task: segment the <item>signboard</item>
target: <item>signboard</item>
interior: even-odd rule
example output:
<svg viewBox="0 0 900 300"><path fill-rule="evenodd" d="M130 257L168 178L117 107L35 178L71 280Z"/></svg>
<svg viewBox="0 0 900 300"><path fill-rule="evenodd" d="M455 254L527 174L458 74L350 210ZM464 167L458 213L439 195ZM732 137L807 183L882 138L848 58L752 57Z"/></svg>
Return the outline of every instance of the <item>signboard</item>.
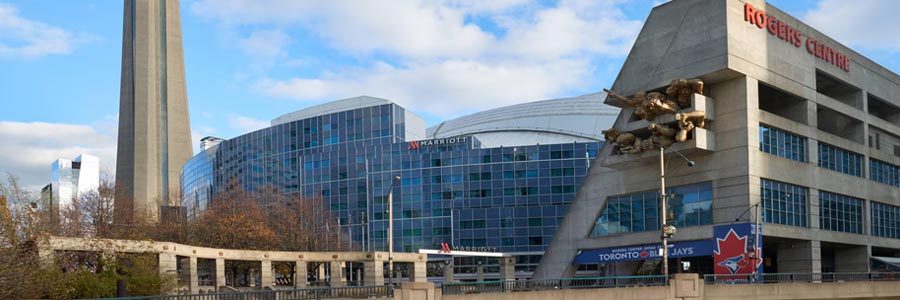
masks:
<svg viewBox="0 0 900 300"><path fill-rule="evenodd" d="M440 245L441 249L437 250L427 249L420 249L418 253L429 254L459 256L470 256L493 257L509 257L509 254L494 252L498 249L494 247L480 247L458 246L454 246L447 243L441 243Z"/></svg>
<svg viewBox="0 0 900 300"><path fill-rule="evenodd" d="M661 244L650 244L652 245L632 246L583 250L573 259L573 264L588 264L614 262L629 261L637 261L649 259L661 258ZM703 240L699 241L674 242L669 244L669 258L675 258L683 257L712 256L714 245L712 240Z"/></svg>
<svg viewBox="0 0 900 300"><path fill-rule="evenodd" d="M433 146L452 145L466 143L468 139L465 135L460 137L455 137L435 139L423 140L414 141L410 141L408 145L408 150L415 150L420 148Z"/></svg>
<svg viewBox="0 0 900 300"><path fill-rule="evenodd" d="M809 54L834 65L843 70L849 73L851 59L847 56L812 37L806 36L805 42L803 42L804 34L790 25L772 16L766 14L765 11L759 9L748 3L744 3L744 20L749 23L756 26L760 29L765 29L772 35L796 47L805 46Z"/></svg>
<svg viewBox="0 0 900 300"><path fill-rule="evenodd" d="M756 234L756 224L750 223L742 223L738 224L734 224L714 226L713 231L715 246L713 253L714 271L715 274L733 275L738 274L753 274L755 270L759 270L758 274L761 274L762 257L762 232Z"/></svg>

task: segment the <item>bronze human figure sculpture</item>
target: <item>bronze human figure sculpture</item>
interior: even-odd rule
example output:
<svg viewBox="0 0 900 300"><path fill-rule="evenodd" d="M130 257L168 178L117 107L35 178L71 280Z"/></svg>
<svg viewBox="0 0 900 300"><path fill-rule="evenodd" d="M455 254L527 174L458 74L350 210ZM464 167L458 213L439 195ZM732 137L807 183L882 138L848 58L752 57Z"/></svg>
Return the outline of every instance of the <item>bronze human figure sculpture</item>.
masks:
<svg viewBox="0 0 900 300"><path fill-rule="evenodd" d="M634 135L630 133L620 133L615 129L610 129L602 131L602 132L606 141L612 142L617 146L620 153L627 154L634 154L639 153L644 150L642 146L642 140Z"/></svg>
<svg viewBox="0 0 900 300"><path fill-rule="evenodd" d="M674 143L675 143L675 139L676 131L668 126L654 123L650 123L648 127L652 135L650 139L656 144L663 147L668 147Z"/></svg>
<svg viewBox="0 0 900 300"><path fill-rule="evenodd" d="M695 78L693 79L676 79L671 82L665 93L671 99L677 102L682 108L689 107L691 104L691 95L695 93L703 95L703 81L699 79Z"/></svg>
<svg viewBox="0 0 900 300"><path fill-rule="evenodd" d="M687 140L687 134L691 131L696 127L702 128L705 127L706 115L705 111L693 111L695 112L679 113L674 114L680 129L675 138L676 142L683 142Z"/></svg>

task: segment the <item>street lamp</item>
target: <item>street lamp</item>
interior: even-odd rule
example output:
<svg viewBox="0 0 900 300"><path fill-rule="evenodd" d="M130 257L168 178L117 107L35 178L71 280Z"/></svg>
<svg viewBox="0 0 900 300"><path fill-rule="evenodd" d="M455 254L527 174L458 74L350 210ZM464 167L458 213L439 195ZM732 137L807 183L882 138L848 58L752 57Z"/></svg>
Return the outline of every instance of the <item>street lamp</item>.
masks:
<svg viewBox="0 0 900 300"><path fill-rule="evenodd" d="M392 196L394 183L399 182L401 178L400 176L396 176L392 178L391 184L389 188L388 199L388 216L389 220L388 237L388 254L389 284L392 289L393 287L393 279L394 275L393 264L393 256L392 258L393 250L393 200Z"/></svg>
<svg viewBox="0 0 900 300"><path fill-rule="evenodd" d="M666 195L665 172L665 148L660 146L660 180L661 188L660 192L661 218L662 229L661 229L663 269L664 276L667 286L668 284L669 271L668 268L668 239L676 233L676 227L667 223L666 201L667 195ZM680 156L686 161L688 167L692 167L696 165L695 161L690 160L675 149L671 149L672 151Z"/></svg>

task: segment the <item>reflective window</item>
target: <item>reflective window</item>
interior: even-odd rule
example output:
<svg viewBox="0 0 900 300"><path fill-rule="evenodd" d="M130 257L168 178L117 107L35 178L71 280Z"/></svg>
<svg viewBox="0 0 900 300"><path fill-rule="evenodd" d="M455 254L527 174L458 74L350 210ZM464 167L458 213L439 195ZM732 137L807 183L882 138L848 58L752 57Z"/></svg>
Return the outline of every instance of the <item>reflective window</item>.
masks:
<svg viewBox="0 0 900 300"><path fill-rule="evenodd" d="M775 128L764 125L760 125L759 130L759 149L761 151L789 159L802 162L806 162L806 147L807 141L805 137L797 135Z"/></svg>
<svg viewBox="0 0 900 300"><path fill-rule="evenodd" d="M763 203L763 221L765 222L802 227L807 227L807 203L808 189L804 187L789 184L765 179L761 179L761 199Z"/></svg>
<svg viewBox="0 0 900 300"><path fill-rule="evenodd" d="M607 202L595 224L590 236L602 236L633 232L659 230L660 226L659 195L655 190L633 194L608 197ZM668 203L669 213L672 218L669 222L677 227L685 227L712 224L712 182L703 183L670 188L667 192L671 197Z"/></svg>
<svg viewBox="0 0 900 300"><path fill-rule="evenodd" d="M822 229L836 231L861 234L863 226L863 200L858 198L822 191L821 190L819 195L820 201L820 223Z"/></svg>
<svg viewBox="0 0 900 300"><path fill-rule="evenodd" d="M874 159L870 159L870 180L894 186L900 186L900 167L878 160Z"/></svg>
<svg viewBox="0 0 900 300"><path fill-rule="evenodd" d="M854 176L862 177L863 159L862 155L839 148L819 142L819 166L831 170Z"/></svg>
<svg viewBox="0 0 900 300"><path fill-rule="evenodd" d="M900 238L900 207L876 202L871 202L871 235L876 236L896 239Z"/></svg>

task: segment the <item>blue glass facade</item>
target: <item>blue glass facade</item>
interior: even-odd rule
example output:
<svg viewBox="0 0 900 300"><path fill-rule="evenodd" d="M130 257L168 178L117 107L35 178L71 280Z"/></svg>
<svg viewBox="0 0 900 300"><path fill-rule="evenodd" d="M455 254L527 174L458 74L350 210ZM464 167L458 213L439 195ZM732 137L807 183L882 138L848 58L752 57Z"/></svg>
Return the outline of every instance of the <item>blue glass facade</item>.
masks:
<svg viewBox="0 0 900 300"><path fill-rule="evenodd" d="M277 125L228 140L196 156L184 166L182 181L185 205L192 214L200 213L216 195L236 186L251 192L271 184L282 194L306 198L322 196L336 215L343 230L352 232L352 240L370 250L385 251L387 243L387 197L394 175L402 179L394 185L394 251L414 252L421 248L436 249L441 242L461 246L494 246L499 252L532 252L544 250L580 186L590 164L600 146L599 142L484 148L475 137L461 137L451 142L433 143L421 142L415 146L406 141L404 109L392 103L317 116ZM268 199L259 199L264 206Z"/></svg>
<svg viewBox="0 0 900 300"><path fill-rule="evenodd" d="M604 236L635 232L660 230L660 215L659 206L660 198L658 190L619 196L609 197L605 206L595 223L590 236ZM678 227L705 225L712 224L712 205L713 195L711 182L676 187L667 189L667 193L674 196L667 202L673 219L667 220Z"/></svg>
<svg viewBox="0 0 900 300"><path fill-rule="evenodd" d="M863 233L863 212L864 200L857 198L828 192L824 191L820 191L819 195L820 203L820 223L822 229L836 231L861 234Z"/></svg>
<svg viewBox="0 0 900 300"><path fill-rule="evenodd" d="M900 166L898 166L875 159L870 159L870 180L894 186L900 187Z"/></svg>

